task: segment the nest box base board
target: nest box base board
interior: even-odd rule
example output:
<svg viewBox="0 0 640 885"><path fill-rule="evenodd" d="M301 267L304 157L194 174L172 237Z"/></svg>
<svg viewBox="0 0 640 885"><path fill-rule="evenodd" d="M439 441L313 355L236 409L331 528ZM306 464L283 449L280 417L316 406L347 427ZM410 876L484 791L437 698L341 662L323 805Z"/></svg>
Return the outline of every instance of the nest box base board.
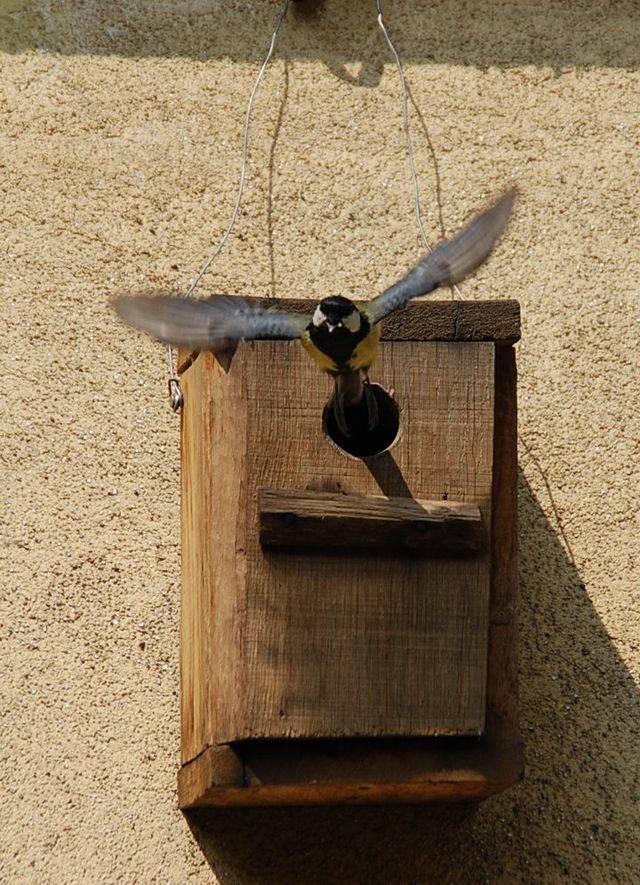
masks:
<svg viewBox="0 0 640 885"><path fill-rule="evenodd" d="M183 764L178 777L178 799L181 810L202 806L240 806L405 803L482 800L520 781L523 771L523 750L518 725L516 631L517 575L517 431L515 354L511 344L495 339L495 383L493 391L493 464L491 482L489 553L490 559L484 729L480 737L382 737L279 738L208 741L198 752L185 754L184 727L192 723L183 717ZM183 656L192 653L192 643L182 649ZM201 630L207 623L199 621Z"/></svg>
<svg viewBox="0 0 640 885"><path fill-rule="evenodd" d="M198 807L269 806L351 804L417 804L443 802L479 801L501 792L521 779L523 768L522 745L482 741L474 748L464 739L440 739L397 739L347 740L310 742L290 741L256 742L210 748L180 770L178 782L179 805L182 810Z"/></svg>

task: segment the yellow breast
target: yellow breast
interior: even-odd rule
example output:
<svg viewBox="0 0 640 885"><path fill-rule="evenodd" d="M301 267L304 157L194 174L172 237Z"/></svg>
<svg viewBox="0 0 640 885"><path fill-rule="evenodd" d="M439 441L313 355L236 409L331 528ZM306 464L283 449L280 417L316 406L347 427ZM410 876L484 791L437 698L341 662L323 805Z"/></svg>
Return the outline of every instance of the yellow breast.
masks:
<svg viewBox="0 0 640 885"><path fill-rule="evenodd" d="M380 323L371 328L369 335L357 344L347 364L348 368L354 371L361 369L368 369L376 359L381 330ZM302 345L312 357L321 370L334 373L339 371L339 367L333 359L317 347L311 339L309 333L305 330L300 340Z"/></svg>
<svg viewBox="0 0 640 885"><path fill-rule="evenodd" d="M321 351L312 341L310 337L309 332L305 330L300 339L302 345L312 357L320 369L327 372L334 372L338 371L336 363L328 356Z"/></svg>
<svg viewBox="0 0 640 885"><path fill-rule="evenodd" d="M354 350L353 355L348 364L350 369L354 370L361 369L368 369L373 363L377 356L378 344L381 334L381 328L380 324L376 324L372 328L368 336L360 342Z"/></svg>

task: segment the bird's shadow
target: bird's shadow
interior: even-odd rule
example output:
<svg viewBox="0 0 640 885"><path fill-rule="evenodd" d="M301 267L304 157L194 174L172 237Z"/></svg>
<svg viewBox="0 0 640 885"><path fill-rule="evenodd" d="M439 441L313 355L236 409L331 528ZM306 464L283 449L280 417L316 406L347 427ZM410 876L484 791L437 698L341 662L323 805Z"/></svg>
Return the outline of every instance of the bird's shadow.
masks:
<svg viewBox="0 0 640 885"><path fill-rule="evenodd" d="M382 494L387 497L396 497L413 498L412 493L391 451L385 451L379 455L363 460L366 466L379 487Z"/></svg>
<svg viewBox="0 0 640 885"><path fill-rule="evenodd" d="M633 838L623 845L616 834L619 823L632 817L639 775L640 700L636 686L592 604L578 569L521 472L519 477L521 654L520 658L521 722L527 745L527 775L523 784L479 806L426 806L209 809L189 812L186 819L209 865L221 883L309 883L468 882L471 869L480 881L526 881L526 870L540 870L542 862L550 875L566 876L580 846L577 835L584 830L585 852L596 850L601 872L626 860L631 870L636 849ZM380 475L387 489L399 483L388 463Z"/></svg>

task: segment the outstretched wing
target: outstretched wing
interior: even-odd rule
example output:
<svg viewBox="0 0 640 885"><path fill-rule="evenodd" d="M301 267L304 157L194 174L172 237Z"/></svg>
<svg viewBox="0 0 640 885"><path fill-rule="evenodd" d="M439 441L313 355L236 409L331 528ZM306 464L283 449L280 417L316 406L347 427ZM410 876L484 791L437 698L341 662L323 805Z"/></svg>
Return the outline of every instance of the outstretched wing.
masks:
<svg viewBox="0 0 640 885"><path fill-rule="evenodd" d="M247 302L241 298L220 296L205 300L199 300L170 296L140 296L120 296L112 301L114 309L125 322L167 344L201 350L221 350L233 343L248 339L298 339L311 320L310 316L261 307Z"/></svg>
<svg viewBox="0 0 640 885"><path fill-rule="evenodd" d="M441 242L411 271L402 279L362 306L372 322L377 322L403 306L411 299L424 295L443 285L451 285L460 281L474 270L487 258L506 226L512 210L517 191L513 187L486 210L478 215L455 237Z"/></svg>

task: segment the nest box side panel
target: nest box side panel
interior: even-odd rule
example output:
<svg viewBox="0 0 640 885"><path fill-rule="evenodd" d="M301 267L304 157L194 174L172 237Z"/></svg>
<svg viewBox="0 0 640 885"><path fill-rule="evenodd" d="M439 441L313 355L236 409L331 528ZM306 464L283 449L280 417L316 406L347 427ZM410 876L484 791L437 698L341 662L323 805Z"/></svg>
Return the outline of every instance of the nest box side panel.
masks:
<svg viewBox="0 0 640 885"><path fill-rule="evenodd" d="M492 506L493 510L491 548L492 570L488 667L487 708L489 712L486 732L488 739L516 746L516 763L522 767L522 748L520 743L518 693L517 615L519 594L518 581L518 472L517 446L518 434L516 355L513 347L497 347L496 352L494 467Z"/></svg>
<svg viewBox="0 0 640 885"><path fill-rule="evenodd" d="M230 549L215 548L216 561L205 566L219 576L207 578L202 591L227 614L213 619L204 601L205 625L199 639L214 647L218 667L227 667L221 688L209 671L207 688L211 744L253 738L419 735L479 735L484 729L487 660L494 389L494 345L490 343L384 342L372 377L393 394L401 410L401 436L390 452L366 463L343 454L323 435L320 417L331 388L296 342L256 342L239 346L227 375L219 371L211 357L197 360L213 370L208 409L239 410L244 417L221 445L212 440L213 509L205 544L215 537ZM262 551L258 534L258 491L264 487L453 500L478 504L487 533L483 552L473 557L432 559L364 553ZM242 496L239 504L228 491L223 503L216 485L229 481ZM215 666L211 651L202 658ZM246 396L244 408L235 400Z"/></svg>
<svg viewBox="0 0 640 885"><path fill-rule="evenodd" d="M203 353L183 375L181 381L184 398L181 432L182 517L181 522L182 561L181 636L180 642L182 757L183 763L195 757L214 742L215 736L229 730L229 721L237 719L234 708L238 679L238 649L224 639L239 632L237 611L241 604L245 587L241 564L246 520L242 507L246 497L246 394L244 373L227 373L212 355ZM238 558L236 548L242 550Z"/></svg>

